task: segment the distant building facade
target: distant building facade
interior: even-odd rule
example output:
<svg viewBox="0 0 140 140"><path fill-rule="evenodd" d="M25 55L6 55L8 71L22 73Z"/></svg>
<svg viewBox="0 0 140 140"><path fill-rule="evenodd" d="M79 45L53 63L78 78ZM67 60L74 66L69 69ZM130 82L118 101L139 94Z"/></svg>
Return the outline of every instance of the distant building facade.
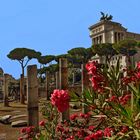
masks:
<svg viewBox="0 0 140 140"><path fill-rule="evenodd" d="M117 43L122 40L127 39L133 39L137 41L140 41L140 34L131 32L128 32L126 28L122 26L122 24L116 22L105 20L101 20L101 21L89 27L90 33L90 37L92 41L92 43L96 48L96 44L109 43ZM127 57L120 54L118 55L116 55L111 58L111 62L110 63L111 65L115 65L118 59L120 59L121 66L122 68L126 66L128 62ZM140 52L138 49L138 53L133 56L132 57L134 66L137 61L140 61ZM105 63L105 57L100 57L96 55L94 58L95 59L101 62L101 63Z"/></svg>
<svg viewBox="0 0 140 140"><path fill-rule="evenodd" d="M93 44L97 45L95 44L106 43L116 43L124 39L129 38L134 39L140 41L140 34L130 32L129 33L125 27L124 27L119 23L111 21L103 20L101 21L100 22L89 27L90 32L90 36L92 40L92 44Z"/></svg>

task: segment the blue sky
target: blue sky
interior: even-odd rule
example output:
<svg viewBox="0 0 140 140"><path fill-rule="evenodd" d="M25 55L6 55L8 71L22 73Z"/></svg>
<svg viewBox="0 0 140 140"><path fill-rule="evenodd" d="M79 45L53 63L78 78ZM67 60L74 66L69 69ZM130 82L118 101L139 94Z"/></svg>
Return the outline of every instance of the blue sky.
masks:
<svg viewBox="0 0 140 140"><path fill-rule="evenodd" d="M2 0L0 2L0 67L2 67L5 73L12 74L15 78L19 78L21 71L20 65L16 61L12 61L7 58L7 54L14 48L23 47L30 48L40 52L44 55L55 54L53 55L63 54L72 48L77 47L91 47L91 40L89 37L89 32L88 28L89 26L98 22L100 17L100 11L113 15L113 21L119 22L130 31L140 33L140 17L139 10L140 0L78 0ZM37 64L37 61L31 61L30 64Z"/></svg>

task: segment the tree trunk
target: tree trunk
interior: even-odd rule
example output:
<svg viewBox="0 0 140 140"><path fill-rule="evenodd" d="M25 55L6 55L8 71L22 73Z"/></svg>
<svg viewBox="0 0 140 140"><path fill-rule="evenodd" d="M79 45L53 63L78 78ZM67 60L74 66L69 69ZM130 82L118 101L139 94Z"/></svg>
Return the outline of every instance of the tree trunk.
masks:
<svg viewBox="0 0 140 140"><path fill-rule="evenodd" d="M22 74L20 76L20 102L21 104L25 104L25 97L24 84L24 66L22 62L21 66L22 70Z"/></svg>
<svg viewBox="0 0 140 140"><path fill-rule="evenodd" d="M25 104L25 100L24 89L24 76L25 75L21 74L20 79L20 102L21 104Z"/></svg>

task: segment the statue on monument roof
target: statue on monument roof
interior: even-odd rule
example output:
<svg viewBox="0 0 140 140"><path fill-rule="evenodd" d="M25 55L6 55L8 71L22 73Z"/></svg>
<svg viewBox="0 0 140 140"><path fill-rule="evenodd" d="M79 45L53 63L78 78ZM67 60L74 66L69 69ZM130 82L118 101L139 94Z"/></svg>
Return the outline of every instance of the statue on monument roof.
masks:
<svg viewBox="0 0 140 140"><path fill-rule="evenodd" d="M100 21L106 20L109 21L113 19L113 16L111 15L106 14L102 12L100 12L102 16L101 15Z"/></svg>

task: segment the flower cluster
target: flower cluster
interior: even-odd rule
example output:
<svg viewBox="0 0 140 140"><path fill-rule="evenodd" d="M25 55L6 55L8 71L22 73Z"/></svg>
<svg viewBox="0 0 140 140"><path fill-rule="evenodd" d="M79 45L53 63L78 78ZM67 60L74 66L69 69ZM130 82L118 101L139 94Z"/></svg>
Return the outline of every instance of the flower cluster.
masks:
<svg viewBox="0 0 140 140"><path fill-rule="evenodd" d="M94 61L91 61L86 64L86 68L88 72L89 75L90 73L91 77L90 79L93 89L98 92L101 93L104 91L104 88L106 84L105 79L103 75L99 69L99 67L98 69L99 65L98 62Z"/></svg>
<svg viewBox="0 0 140 140"><path fill-rule="evenodd" d="M40 139L39 138L41 134L38 129L37 130L34 126L30 126L28 127L24 127L20 129L20 133L23 135L17 139L20 140L32 140L34 137L34 140ZM44 128L45 128L46 122L43 120L39 122L39 126L43 127Z"/></svg>
<svg viewBox="0 0 140 140"><path fill-rule="evenodd" d="M140 61L139 63L138 61L137 66L135 70L130 70L126 69L123 71L125 71L127 75L122 78L122 82L124 85L128 85L130 83L136 83L140 81Z"/></svg>
<svg viewBox="0 0 140 140"><path fill-rule="evenodd" d="M93 140L91 139L99 140L103 138L103 131L101 130L99 130L95 132L87 136L86 136L84 140Z"/></svg>
<svg viewBox="0 0 140 140"><path fill-rule="evenodd" d="M59 112L63 112L67 110L69 107L70 96L69 95L67 90L60 90L56 89L56 91L55 89L51 95L51 103L56 106Z"/></svg>
<svg viewBox="0 0 140 140"><path fill-rule="evenodd" d="M46 125L45 121L40 121L39 124L40 126L44 127Z"/></svg>
<svg viewBox="0 0 140 140"><path fill-rule="evenodd" d="M131 98L131 94L129 94L119 97L119 101L121 105L124 105L128 103L128 102Z"/></svg>
<svg viewBox="0 0 140 140"><path fill-rule="evenodd" d="M121 131L119 132L126 133L129 129L129 127L127 126L122 126Z"/></svg>
<svg viewBox="0 0 140 140"><path fill-rule="evenodd" d="M61 140L76 140L74 139L83 140L99 140L103 138L107 138L112 136L113 134L113 128L107 127L104 129L97 129L98 124L97 126L92 125L90 121L92 116L91 115L90 113L84 114L85 113L80 113L78 114L72 114L70 117L70 121L68 122L66 121L62 123L57 126L56 130L58 134L56 135L59 135Z"/></svg>
<svg viewBox="0 0 140 140"><path fill-rule="evenodd" d="M128 95L125 95L118 97L114 95L112 96L108 99L105 101L116 103L120 103L118 104L124 105L128 103L128 102L131 98L131 94L126 94Z"/></svg>
<svg viewBox="0 0 140 140"><path fill-rule="evenodd" d="M30 127L25 127L20 130L20 133L23 135L19 138L17 139L19 140L32 139L34 136L35 138L36 132L36 130L34 126L28 126Z"/></svg>
<svg viewBox="0 0 140 140"><path fill-rule="evenodd" d="M59 140L85 140L118 139L140 139L140 117L139 113L140 103L139 105L140 99L139 93L140 89L140 61L137 65L136 69L132 70L125 69L122 76L122 72L119 72L119 64L118 66L107 69L101 68L99 64L94 61L90 61L92 62L87 63L86 68L91 77L90 79L93 88L84 91L83 96L84 100L79 100L79 96L77 97L77 101L81 101L81 103L85 103L86 107L90 108L90 113L85 113L73 114L70 116L70 120L65 121L61 122L59 114L67 110L69 106L70 97L67 90L54 90L51 96L51 106L46 105L46 107L44 110L44 114L48 114L45 117L47 118L46 122L42 121L38 124L41 126L40 135L41 136L37 138L43 138ZM21 128L21 133L25 134L26 138L36 138L37 134L36 135L34 127ZM19 140L23 140L22 136ZM105 94L98 94L103 93Z"/></svg>
<svg viewBox="0 0 140 140"><path fill-rule="evenodd" d="M57 125L56 129L58 137L59 135L60 137L60 139L63 140L69 140L82 139L86 136L88 135L89 131L91 131L96 127L89 125L89 121L91 116L90 113L84 114L85 113L81 113L79 114L72 114L70 117L70 121L65 121L62 123Z"/></svg>

